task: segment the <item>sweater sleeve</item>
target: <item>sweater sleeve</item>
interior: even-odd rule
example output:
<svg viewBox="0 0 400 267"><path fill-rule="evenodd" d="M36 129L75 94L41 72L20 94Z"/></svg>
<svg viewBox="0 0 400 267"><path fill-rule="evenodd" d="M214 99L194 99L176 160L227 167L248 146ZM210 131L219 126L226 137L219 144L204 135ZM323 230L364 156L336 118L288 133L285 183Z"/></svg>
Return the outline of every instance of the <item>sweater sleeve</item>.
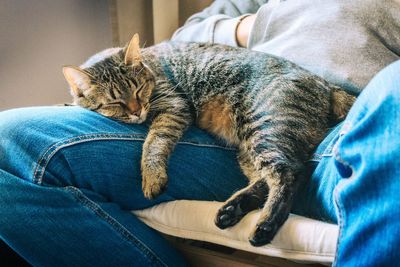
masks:
<svg viewBox="0 0 400 267"><path fill-rule="evenodd" d="M245 1L241 0L215 0L211 5L202 11L193 15L186 21L184 25L175 32L171 39L175 41L183 41L219 43L233 46L237 46L236 37L236 28L240 20L248 14L254 13L258 10L260 6L268 2L268 0L249 0Z"/></svg>

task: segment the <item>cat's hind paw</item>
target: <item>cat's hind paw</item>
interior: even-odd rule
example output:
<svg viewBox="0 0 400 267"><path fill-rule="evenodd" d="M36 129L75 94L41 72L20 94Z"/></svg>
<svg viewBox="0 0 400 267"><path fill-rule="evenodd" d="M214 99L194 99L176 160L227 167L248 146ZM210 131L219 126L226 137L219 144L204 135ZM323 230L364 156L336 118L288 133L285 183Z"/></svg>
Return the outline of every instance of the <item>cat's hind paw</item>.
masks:
<svg viewBox="0 0 400 267"><path fill-rule="evenodd" d="M215 220L215 225L221 229L224 229L232 226L238 223L245 215L254 210L262 207L265 201L265 199L268 193L267 187L264 188L264 181L260 181L252 184L238 192L227 201L218 211Z"/></svg>
<svg viewBox="0 0 400 267"><path fill-rule="evenodd" d="M250 244L257 247L265 245L271 242L274 237L279 229L279 225L276 223L267 221L257 225L254 231L251 235L249 239Z"/></svg>
<svg viewBox="0 0 400 267"><path fill-rule="evenodd" d="M215 225L221 229L224 229L231 226L235 225L243 217L243 213L238 203L229 202L229 203L225 205L221 208L219 210L217 213L215 220Z"/></svg>

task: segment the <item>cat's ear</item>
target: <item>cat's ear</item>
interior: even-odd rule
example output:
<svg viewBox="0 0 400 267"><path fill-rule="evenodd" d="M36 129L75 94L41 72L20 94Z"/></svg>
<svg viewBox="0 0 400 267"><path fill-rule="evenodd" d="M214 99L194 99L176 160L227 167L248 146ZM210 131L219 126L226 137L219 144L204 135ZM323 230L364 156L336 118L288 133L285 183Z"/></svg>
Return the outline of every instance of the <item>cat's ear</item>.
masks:
<svg viewBox="0 0 400 267"><path fill-rule="evenodd" d="M90 88L90 80L91 82L90 76L81 69L79 67L69 66L64 66L63 69L63 73L66 80L70 86L71 88L71 93L75 96L82 96L82 91L86 90L86 89Z"/></svg>
<svg viewBox="0 0 400 267"><path fill-rule="evenodd" d="M126 50L124 62L127 65L138 65L141 63L142 59L140 52L139 37L139 36L136 32L130 41Z"/></svg>

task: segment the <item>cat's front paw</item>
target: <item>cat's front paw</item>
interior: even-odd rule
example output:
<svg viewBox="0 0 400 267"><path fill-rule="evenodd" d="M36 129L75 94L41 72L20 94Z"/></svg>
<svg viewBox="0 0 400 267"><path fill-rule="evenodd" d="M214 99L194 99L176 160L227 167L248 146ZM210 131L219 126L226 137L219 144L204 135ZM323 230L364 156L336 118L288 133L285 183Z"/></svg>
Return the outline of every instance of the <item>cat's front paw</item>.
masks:
<svg viewBox="0 0 400 267"><path fill-rule="evenodd" d="M144 194L144 196L148 199L153 199L165 191L167 186L167 181L168 179L165 171L143 171L142 174L142 190Z"/></svg>

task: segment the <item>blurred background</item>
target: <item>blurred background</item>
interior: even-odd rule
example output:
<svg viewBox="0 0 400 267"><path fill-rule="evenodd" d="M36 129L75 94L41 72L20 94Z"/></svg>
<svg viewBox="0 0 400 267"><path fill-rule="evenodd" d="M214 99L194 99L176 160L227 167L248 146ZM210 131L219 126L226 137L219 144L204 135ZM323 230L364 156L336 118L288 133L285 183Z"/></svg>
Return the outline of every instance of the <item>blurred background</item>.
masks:
<svg viewBox="0 0 400 267"><path fill-rule="evenodd" d="M63 65L79 65L93 54L106 48L114 46L123 46L135 32L140 34L142 44L148 46L169 38L175 29L184 23L189 16L210 4L213 0L0 0L0 111L11 108L27 106L50 105L71 101L69 90L61 71Z"/></svg>

